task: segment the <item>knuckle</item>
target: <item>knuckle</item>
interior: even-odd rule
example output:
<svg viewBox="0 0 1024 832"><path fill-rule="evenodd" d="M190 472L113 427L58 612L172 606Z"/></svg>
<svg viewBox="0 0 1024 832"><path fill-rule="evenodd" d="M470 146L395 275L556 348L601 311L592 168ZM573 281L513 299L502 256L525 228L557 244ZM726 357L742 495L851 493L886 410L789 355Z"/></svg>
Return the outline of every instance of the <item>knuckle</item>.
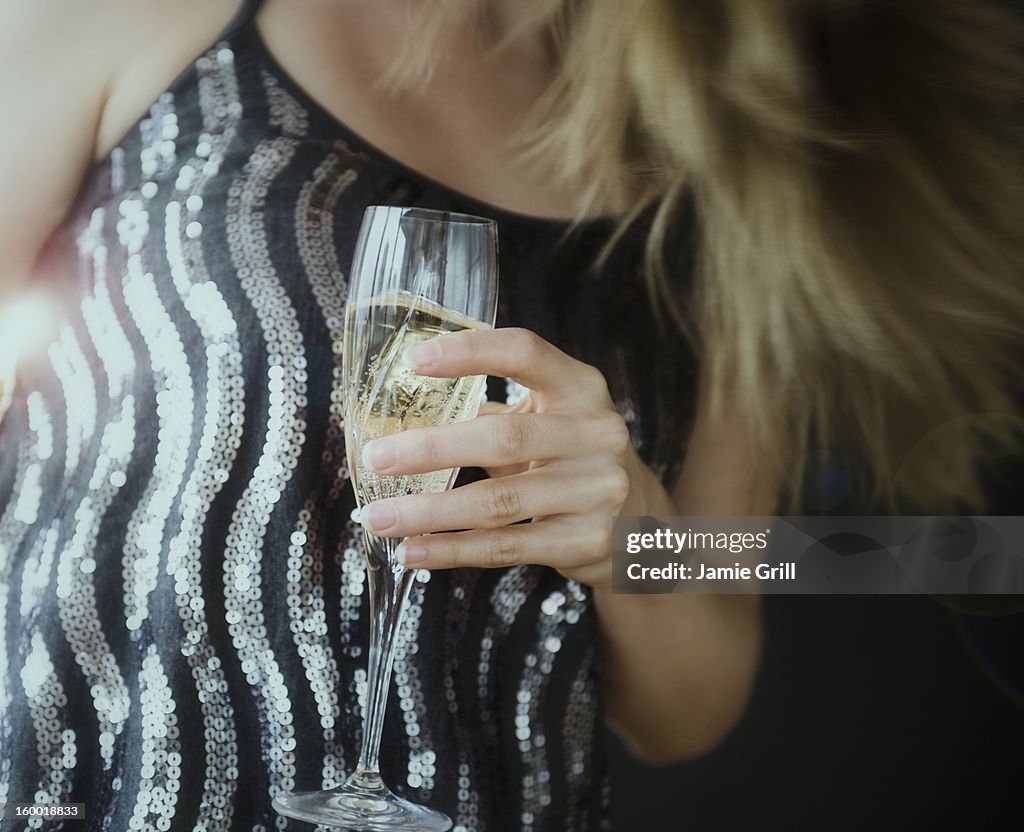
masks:
<svg viewBox="0 0 1024 832"><path fill-rule="evenodd" d="M519 519L522 508L522 500L518 490L512 486L498 482L493 482L485 494L485 511L489 520L494 523L502 524Z"/></svg>
<svg viewBox="0 0 1024 832"><path fill-rule="evenodd" d="M612 546L610 525L599 523L595 525L587 536L587 555L586 559L588 564L594 564L599 563L607 558Z"/></svg>
<svg viewBox="0 0 1024 832"><path fill-rule="evenodd" d="M524 365L531 364L537 359L542 348L543 341L536 333L524 328L513 328L509 331L512 338L512 349L517 363Z"/></svg>
<svg viewBox="0 0 1024 832"><path fill-rule="evenodd" d="M601 371L595 366L588 364L583 364L581 371L581 379L587 386L607 393L608 389L605 377Z"/></svg>
<svg viewBox="0 0 1024 832"><path fill-rule="evenodd" d="M623 453L627 450L631 443L631 437L628 427L622 417L617 413L612 413L607 416L604 422L603 429L603 433L610 449L616 453Z"/></svg>
<svg viewBox="0 0 1024 832"><path fill-rule="evenodd" d="M616 467L608 473L605 486L606 492L610 500L617 504L624 503L629 494L631 485L630 479L628 474L622 467Z"/></svg>
<svg viewBox="0 0 1024 832"><path fill-rule="evenodd" d="M502 418L498 423L495 437L500 453L505 461L521 461L520 456L531 444L534 432L529 420L519 415L509 415Z"/></svg>
<svg viewBox="0 0 1024 832"><path fill-rule="evenodd" d="M435 557L454 567L458 567L463 564L464 554L458 540L457 536L452 536L452 538L444 541L443 546L438 546L436 542L434 544L434 549L433 553Z"/></svg>
<svg viewBox="0 0 1024 832"><path fill-rule="evenodd" d="M504 567L518 564L520 560L520 549L512 536L504 534L493 535L489 544L487 554L487 561L490 567Z"/></svg>

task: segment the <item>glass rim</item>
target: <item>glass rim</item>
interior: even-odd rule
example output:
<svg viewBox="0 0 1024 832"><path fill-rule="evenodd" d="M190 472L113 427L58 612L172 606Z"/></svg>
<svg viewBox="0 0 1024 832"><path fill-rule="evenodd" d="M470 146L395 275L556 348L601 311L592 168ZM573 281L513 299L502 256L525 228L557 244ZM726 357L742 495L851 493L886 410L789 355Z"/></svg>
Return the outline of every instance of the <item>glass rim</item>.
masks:
<svg viewBox="0 0 1024 832"><path fill-rule="evenodd" d="M496 221L490 218L448 210L425 208L417 206L381 205L368 205L366 211L396 211L403 212L403 219L407 218L413 221L458 225L481 226L496 226Z"/></svg>

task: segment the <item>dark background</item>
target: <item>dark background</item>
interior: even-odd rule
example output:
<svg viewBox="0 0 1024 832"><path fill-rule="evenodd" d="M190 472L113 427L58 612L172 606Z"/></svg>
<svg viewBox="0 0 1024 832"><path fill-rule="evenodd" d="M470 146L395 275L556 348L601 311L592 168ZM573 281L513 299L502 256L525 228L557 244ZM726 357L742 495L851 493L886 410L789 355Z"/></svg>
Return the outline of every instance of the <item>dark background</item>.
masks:
<svg viewBox="0 0 1024 832"><path fill-rule="evenodd" d="M996 596L938 600L920 596L768 596L764 598L765 648L760 672L746 716L718 749L698 760L663 769L647 769L632 761L614 736L610 741L614 830L618 832L794 830L874 832L878 830L1018 830L1024 828L1020 806L1024 783L1024 597ZM1006 462L993 482L989 514L1024 515L1024 461Z"/></svg>
<svg viewBox="0 0 1024 832"><path fill-rule="evenodd" d="M1022 615L983 617L956 615L928 598L904 596L766 597L766 647L759 679L745 718L717 750L696 761L665 769L646 769L631 761L615 739L611 746L613 830L810 830L1020 829L1024 823L1018 810L1024 777L1024 713L1021 709Z"/></svg>

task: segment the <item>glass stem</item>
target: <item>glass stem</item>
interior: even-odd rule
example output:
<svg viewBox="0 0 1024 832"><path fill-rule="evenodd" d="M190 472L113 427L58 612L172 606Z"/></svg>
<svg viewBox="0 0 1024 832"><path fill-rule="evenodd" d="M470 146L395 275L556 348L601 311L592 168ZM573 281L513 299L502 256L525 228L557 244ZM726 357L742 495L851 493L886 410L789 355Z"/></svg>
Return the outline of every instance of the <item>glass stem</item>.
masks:
<svg viewBox="0 0 1024 832"><path fill-rule="evenodd" d="M364 530L369 588L370 641L362 750L356 770L349 779L353 784L365 789L385 789L379 775L379 752L394 657L395 639L405 610L412 585L414 572L398 565L394 558L394 551L401 541L393 538L379 538Z"/></svg>

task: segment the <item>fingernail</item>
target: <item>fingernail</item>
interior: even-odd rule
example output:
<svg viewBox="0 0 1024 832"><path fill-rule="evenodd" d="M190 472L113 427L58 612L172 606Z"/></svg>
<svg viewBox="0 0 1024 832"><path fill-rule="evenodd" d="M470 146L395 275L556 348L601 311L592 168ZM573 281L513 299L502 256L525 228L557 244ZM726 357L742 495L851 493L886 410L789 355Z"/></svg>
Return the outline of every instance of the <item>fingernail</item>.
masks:
<svg viewBox="0 0 1024 832"><path fill-rule="evenodd" d="M380 439L369 442L363 449L362 458L363 464L376 471L381 471L395 465L395 454L392 441L385 439Z"/></svg>
<svg viewBox="0 0 1024 832"><path fill-rule="evenodd" d="M366 508L363 517L363 525L373 532L382 532L394 526L397 521L397 513L392 507L386 504L374 504Z"/></svg>
<svg viewBox="0 0 1024 832"><path fill-rule="evenodd" d="M425 561L427 557L427 549L424 545L403 543L397 549L395 555L399 563L406 566L414 565Z"/></svg>
<svg viewBox="0 0 1024 832"><path fill-rule="evenodd" d="M409 366L414 369L424 369L428 368L436 362L440 357L441 348L434 338L413 346L406 350L403 356L403 361Z"/></svg>

